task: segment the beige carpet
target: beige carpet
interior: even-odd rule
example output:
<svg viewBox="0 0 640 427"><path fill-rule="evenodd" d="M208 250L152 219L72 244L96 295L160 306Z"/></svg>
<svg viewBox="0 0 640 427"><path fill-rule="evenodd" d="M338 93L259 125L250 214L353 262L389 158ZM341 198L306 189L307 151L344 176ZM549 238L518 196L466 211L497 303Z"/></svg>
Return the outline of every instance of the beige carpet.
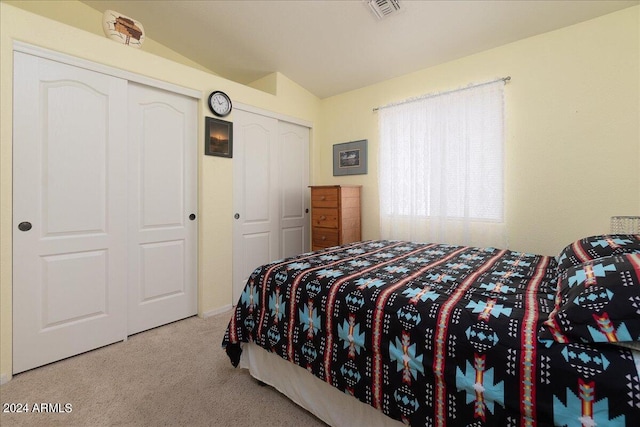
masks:
<svg viewBox="0 0 640 427"><path fill-rule="evenodd" d="M322 422L294 404L271 387L260 386L245 370L234 369L220 345L231 311L204 320L196 317L190 318L129 337L128 341L115 344L14 376L12 380L0 387L0 398L4 410L5 403L52 404L60 403L60 407L71 404L72 411L68 413L0 413L1 427L18 426L275 426L325 426Z"/></svg>

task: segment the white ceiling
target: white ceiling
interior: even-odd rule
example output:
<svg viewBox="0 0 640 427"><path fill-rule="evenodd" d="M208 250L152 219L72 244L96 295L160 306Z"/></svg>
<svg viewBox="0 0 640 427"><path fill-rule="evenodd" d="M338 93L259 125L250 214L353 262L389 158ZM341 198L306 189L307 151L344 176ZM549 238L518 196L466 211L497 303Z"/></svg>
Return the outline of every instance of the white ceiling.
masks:
<svg viewBox="0 0 640 427"><path fill-rule="evenodd" d="M108 8L142 22L147 37L172 49L227 79L247 84L277 70L321 98L331 96L556 29L639 4L640 1L519 0L488 1L480 0L436 1L400 0L402 11L383 20L377 20L364 0L323 0L253 1L249 0L211 1L152 1L85 0L84 3L102 12Z"/></svg>

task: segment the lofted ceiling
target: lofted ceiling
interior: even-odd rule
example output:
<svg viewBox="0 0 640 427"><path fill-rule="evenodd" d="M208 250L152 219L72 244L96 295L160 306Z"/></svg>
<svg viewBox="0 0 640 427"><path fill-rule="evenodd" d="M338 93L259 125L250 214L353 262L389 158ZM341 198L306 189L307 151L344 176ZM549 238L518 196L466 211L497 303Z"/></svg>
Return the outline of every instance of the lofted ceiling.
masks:
<svg viewBox="0 0 640 427"><path fill-rule="evenodd" d="M147 36L225 78L245 84L277 71L282 73L320 98L328 97L573 24L639 4L640 1L592 0L512 0L492 1L476 0L438 1L400 0L401 11L381 20L377 19L364 0L269 0L153 1L83 0L86 4L101 12L110 9L142 22Z"/></svg>

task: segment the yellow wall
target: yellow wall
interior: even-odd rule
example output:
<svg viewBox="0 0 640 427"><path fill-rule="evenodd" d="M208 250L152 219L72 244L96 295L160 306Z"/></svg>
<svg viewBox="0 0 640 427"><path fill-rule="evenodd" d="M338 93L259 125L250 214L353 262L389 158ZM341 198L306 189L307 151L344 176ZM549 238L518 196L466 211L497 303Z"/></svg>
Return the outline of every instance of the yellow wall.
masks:
<svg viewBox="0 0 640 427"><path fill-rule="evenodd" d="M224 90L236 102L246 104L313 123L317 121L320 100L281 74L277 73L277 96L226 80L212 74L168 60L150 53L113 42L97 32L93 34L23 10L2 2L0 7L0 233L2 237L0 244L0 374L3 380L10 378L12 366L12 257L12 183L12 42L17 40L140 74L202 92L204 101L199 102L199 141L204 141L204 117L209 114L206 105L207 95L214 89ZM232 160L203 155L203 144L199 144L199 269L198 312L202 314L231 304L232 220ZM95 25L101 25L101 20L95 20ZM227 119L233 121L233 112Z"/></svg>
<svg viewBox="0 0 640 427"><path fill-rule="evenodd" d="M77 0L1 0L5 3L49 18L88 32L103 36L104 32L102 26L103 14L89 6ZM145 51L197 69L212 73L212 71L197 63L172 50L150 38L146 38L142 45L141 49Z"/></svg>
<svg viewBox="0 0 640 427"><path fill-rule="evenodd" d="M464 58L323 100L313 154L314 166L313 182L317 184L363 184L363 239L379 238L379 216L377 182L378 160L377 116L372 108L424 94L452 89L505 76L513 77L505 87L506 99L506 207L509 247L516 250L555 255L567 244L581 237L608 231L610 215L640 215L640 5L606 16L520 41ZM332 177L332 144L368 138L369 172L366 176Z"/></svg>

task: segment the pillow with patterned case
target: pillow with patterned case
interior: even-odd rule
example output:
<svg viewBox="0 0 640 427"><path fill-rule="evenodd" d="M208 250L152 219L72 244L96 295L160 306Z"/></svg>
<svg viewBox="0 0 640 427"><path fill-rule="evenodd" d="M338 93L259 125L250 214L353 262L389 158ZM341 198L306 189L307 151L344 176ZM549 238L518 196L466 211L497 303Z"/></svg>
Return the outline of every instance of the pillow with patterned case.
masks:
<svg viewBox="0 0 640 427"><path fill-rule="evenodd" d="M583 238L567 246L561 251L557 260L559 272L573 265L578 265L584 262L598 258L629 253L640 253L640 235L628 234L609 234L607 235L598 235Z"/></svg>
<svg viewBox="0 0 640 427"><path fill-rule="evenodd" d="M567 268L559 274L555 308L543 323L538 334L539 341L548 346L554 342L563 343L611 343L640 341L640 253L618 255L600 258Z"/></svg>

